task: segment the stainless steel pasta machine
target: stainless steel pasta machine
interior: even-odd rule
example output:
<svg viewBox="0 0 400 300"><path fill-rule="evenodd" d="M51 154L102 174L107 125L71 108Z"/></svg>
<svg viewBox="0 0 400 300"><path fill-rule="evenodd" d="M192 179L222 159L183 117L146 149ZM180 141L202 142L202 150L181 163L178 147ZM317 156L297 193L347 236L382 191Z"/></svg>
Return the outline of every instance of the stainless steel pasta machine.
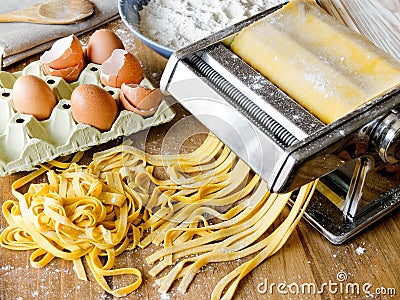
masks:
<svg viewBox="0 0 400 300"><path fill-rule="evenodd" d="M234 54L224 43L244 27L282 7L281 4L177 51L170 57L161 80L161 89L176 99L218 137L267 182L272 192L283 193L295 191L303 185L319 178L318 187L304 217L332 243L341 244L400 205L400 86L374 99L331 124L324 124Z"/></svg>

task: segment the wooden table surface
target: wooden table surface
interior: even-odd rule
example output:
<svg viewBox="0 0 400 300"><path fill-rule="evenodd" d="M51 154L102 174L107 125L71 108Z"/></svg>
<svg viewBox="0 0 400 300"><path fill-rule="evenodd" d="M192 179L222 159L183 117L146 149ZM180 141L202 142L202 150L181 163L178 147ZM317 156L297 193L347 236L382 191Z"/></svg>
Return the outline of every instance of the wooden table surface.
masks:
<svg viewBox="0 0 400 300"><path fill-rule="evenodd" d="M241 283L236 294L236 299L398 299L400 292L400 213L397 211L343 245L337 246L331 244L307 223L302 220L282 249L248 275ZM102 290L89 273L89 281L81 281L76 276L71 262L56 259L47 266L41 269L32 268L29 263L30 251L11 251L0 247L0 300L45 299L114 299ZM241 262L210 264L196 276L187 293L181 294L176 291L176 286L166 295L159 295L154 278L147 274L150 268L143 259L157 247L150 247L144 250L138 249L126 252L117 257L117 265L138 267L143 273L143 282L139 289L122 299L208 299L217 281ZM143 66L147 77L158 85L166 60L136 40L120 19L103 26L112 29L120 36L128 50L137 55ZM162 138L174 122L191 115L179 106L174 106L178 117L170 124L165 124L151 130L149 139L153 144L153 151L157 151L157 146L162 142ZM11 185L13 181L22 176L22 173L0 178L0 203L11 198ZM308 285L325 288L319 294L313 295L307 292L296 295L283 285L291 283L295 286ZM35 56L6 69L11 72L22 69L25 65L40 56ZM361 288L359 295L343 288L347 283ZM93 151L115 145L116 141L94 148L87 153L88 158ZM7 226L5 219L0 215L0 231ZM191 117L192 126L201 128L201 125ZM86 44L90 33L79 38ZM363 292L362 287L367 287L372 294L367 295ZM383 295L396 292L397 296ZM265 290L267 284L270 290ZM278 290L279 285L284 288Z"/></svg>

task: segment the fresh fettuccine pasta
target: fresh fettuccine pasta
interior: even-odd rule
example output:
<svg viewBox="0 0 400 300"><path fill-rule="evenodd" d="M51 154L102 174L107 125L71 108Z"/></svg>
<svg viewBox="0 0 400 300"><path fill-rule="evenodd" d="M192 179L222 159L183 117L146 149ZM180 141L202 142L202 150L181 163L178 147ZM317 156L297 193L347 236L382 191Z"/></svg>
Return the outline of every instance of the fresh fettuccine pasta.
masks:
<svg viewBox="0 0 400 300"><path fill-rule="evenodd" d="M142 278L140 271L134 268L120 269L112 269L115 257L126 249L133 249L140 242L141 230L134 224L140 217L142 210L142 195L129 187L118 172L104 172L101 177L91 173L87 167L77 165L73 162L67 166L66 170L58 174L52 170L47 171L47 183L31 184L26 194L22 194L17 190L48 168L43 168L15 182L12 186L12 192L18 201L10 200L3 203L3 214L10 225L1 233L0 240L2 246L15 250L34 250L30 258L33 267L43 267L56 257L73 261L75 270L79 278L86 280L86 276L81 259L85 257L91 270L99 284L108 292L116 296L126 295L136 289L141 284ZM109 286L103 277L123 274L136 275L136 280L128 286L113 290ZM106 264L101 263L105 257Z"/></svg>
<svg viewBox="0 0 400 300"><path fill-rule="evenodd" d="M113 268L116 257L125 250L148 247L151 243L164 246L146 258L147 262L154 265L150 272L151 276L157 276L161 292L167 292L176 280L180 280L179 290L185 292L200 269L208 263L229 261L255 254L251 259L225 276L217 285L211 296L214 299L230 299L242 278L263 261L281 248L299 221L314 190L314 184L306 185L299 191L291 211L272 232L272 227L282 215L290 195L269 194L266 184L213 135L209 134L201 146L192 153L175 155L154 155L140 151L127 142L113 148L95 154L89 166L77 165L79 157L75 157L70 163L52 162L13 183L12 191L17 200L4 201L2 211L9 225L0 235L0 242L3 247L15 250L33 250L30 260L33 267L43 267L56 257L72 261L78 278L86 280L82 259L86 260L92 273L103 289L117 297L125 295L137 289L142 281L142 273L134 267L118 269ZM108 285L105 276L133 275L134 281L121 288L113 289ZM47 183L33 183L33 179L46 172ZM18 190L29 183L28 191L23 194Z"/></svg>

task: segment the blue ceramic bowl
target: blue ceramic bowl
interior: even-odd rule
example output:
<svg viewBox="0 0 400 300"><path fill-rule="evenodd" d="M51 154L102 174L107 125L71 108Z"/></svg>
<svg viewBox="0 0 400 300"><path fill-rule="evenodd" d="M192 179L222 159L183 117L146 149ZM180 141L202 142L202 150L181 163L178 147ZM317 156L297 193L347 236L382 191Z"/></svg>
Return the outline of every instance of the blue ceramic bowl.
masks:
<svg viewBox="0 0 400 300"><path fill-rule="evenodd" d="M145 44L165 58L169 58L174 50L159 44L141 33L139 23L139 11L146 5L151 1L149 0L118 0L118 8L121 18L127 27L131 30L134 35L138 38Z"/></svg>

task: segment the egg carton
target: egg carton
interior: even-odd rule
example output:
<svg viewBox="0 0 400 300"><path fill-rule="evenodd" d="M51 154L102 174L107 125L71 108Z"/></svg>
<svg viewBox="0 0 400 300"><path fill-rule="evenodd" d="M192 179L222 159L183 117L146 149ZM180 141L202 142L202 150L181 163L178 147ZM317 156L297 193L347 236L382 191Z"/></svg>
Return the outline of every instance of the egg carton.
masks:
<svg viewBox="0 0 400 300"><path fill-rule="evenodd" d="M13 73L1 71L0 75L0 176L4 176L15 172L35 170L40 163L45 163L58 157L89 149L89 148L106 142L121 136L128 136L136 132L171 121L176 114L163 99L153 116L145 117L127 110L121 110L111 129L103 132L89 125L77 123L73 118L70 105L70 99L73 89L82 84L95 84L107 90L115 100L119 102L120 89L102 85L100 78L100 65L89 63L83 71L77 81L70 83L61 78L44 74L41 61L35 61L26 66L23 70ZM16 79L23 75L34 75L43 79L53 91L57 99L57 103L49 119L40 121L31 115L19 113L14 108L12 100L12 88ZM140 84L151 88L151 83L145 78Z"/></svg>

